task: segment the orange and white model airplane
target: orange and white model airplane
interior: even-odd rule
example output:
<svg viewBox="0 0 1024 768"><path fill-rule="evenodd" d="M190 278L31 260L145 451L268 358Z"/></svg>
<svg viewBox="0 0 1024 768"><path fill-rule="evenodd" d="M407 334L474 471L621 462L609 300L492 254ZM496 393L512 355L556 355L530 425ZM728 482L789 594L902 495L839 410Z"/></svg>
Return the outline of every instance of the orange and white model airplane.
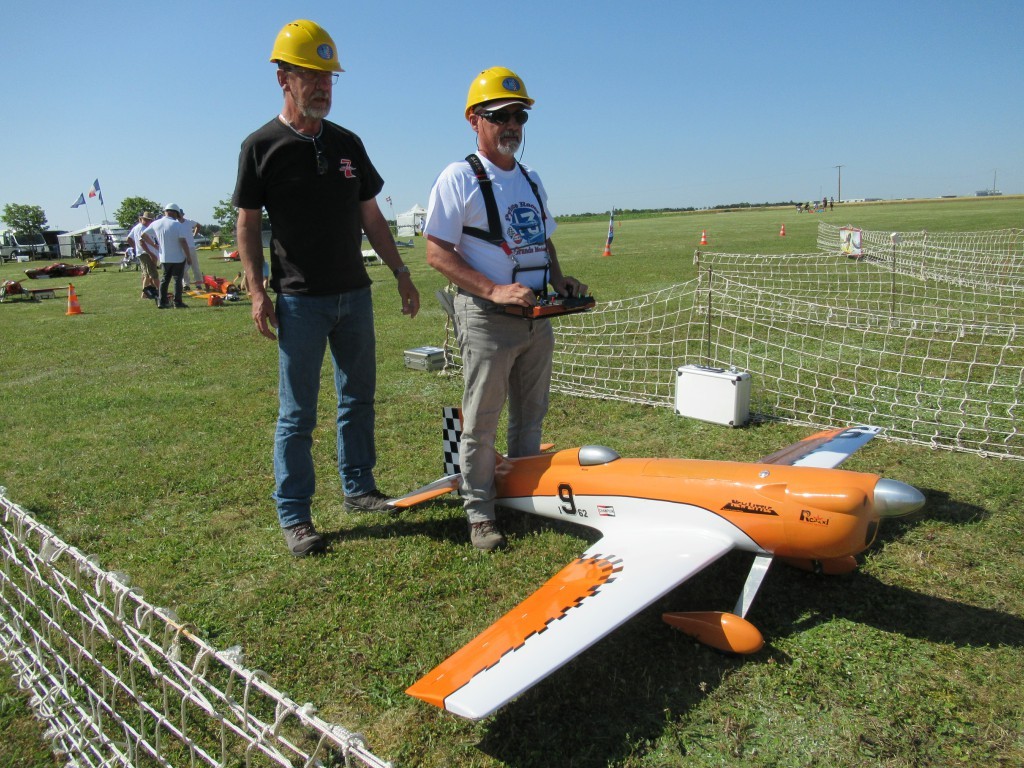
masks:
<svg viewBox="0 0 1024 768"><path fill-rule="evenodd" d="M603 537L526 599L409 688L408 694L468 719L483 718L547 676L672 589L734 549L753 552L754 562L733 612L665 613L663 620L702 642L729 653L754 653L764 645L762 635L745 617L773 559L828 574L846 573L858 567L854 556L872 545L882 518L909 514L924 505L924 495L912 486L872 474L835 469L839 464L880 432L879 428L862 426L819 433L754 463L655 458L624 458L610 448L594 445L499 461L497 472L497 505L550 518L571 521L600 531ZM459 489L457 444L459 428L457 409L445 409L446 476L391 503L406 508Z"/></svg>

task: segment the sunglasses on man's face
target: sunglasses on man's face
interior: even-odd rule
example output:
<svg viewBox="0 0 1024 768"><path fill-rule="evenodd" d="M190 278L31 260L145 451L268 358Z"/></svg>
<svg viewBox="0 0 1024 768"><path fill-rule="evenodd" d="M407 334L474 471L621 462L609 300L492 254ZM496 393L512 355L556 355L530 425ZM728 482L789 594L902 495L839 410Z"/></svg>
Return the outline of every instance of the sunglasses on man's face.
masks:
<svg viewBox="0 0 1024 768"><path fill-rule="evenodd" d="M529 117L529 113L525 110L519 110L512 112L501 110L496 111L481 111L477 113L485 119L494 124L504 125L508 123L510 119L514 119L517 124L522 125L528 121Z"/></svg>
<svg viewBox="0 0 1024 768"><path fill-rule="evenodd" d="M293 66L283 67L279 67L284 71L295 75L306 84L320 84L329 81L332 86L338 82L339 76L337 72L314 70Z"/></svg>

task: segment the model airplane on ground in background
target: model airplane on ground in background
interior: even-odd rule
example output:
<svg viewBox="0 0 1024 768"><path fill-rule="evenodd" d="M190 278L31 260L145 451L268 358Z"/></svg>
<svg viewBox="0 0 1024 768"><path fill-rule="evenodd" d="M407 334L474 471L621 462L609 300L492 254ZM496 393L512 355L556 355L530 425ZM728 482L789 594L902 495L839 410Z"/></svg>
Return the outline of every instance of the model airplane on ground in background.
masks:
<svg viewBox="0 0 1024 768"><path fill-rule="evenodd" d="M611 448L594 445L514 459L501 458L497 468L497 505L550 518L574 522L600 531L603 537L526 599L409 688L408 694L469 719L483 718L547 676L659 598L732 550L751 551L755 559L733 612L665 613L662 619L701 642L727 652L750 654L764 646L760 631L744 618L774 558L795 566L828 574L848 573L858 567L854 556L873 544L881 519L908 514L924 506L924 495L912 486L872 474L835 469L839 464L881 432L877 427L860 426L819 433L754 463L654 458L623 458ZM445 409L445 477L391 502L405 508L459 489L458 461L459 419L457 409Z"/></svg>

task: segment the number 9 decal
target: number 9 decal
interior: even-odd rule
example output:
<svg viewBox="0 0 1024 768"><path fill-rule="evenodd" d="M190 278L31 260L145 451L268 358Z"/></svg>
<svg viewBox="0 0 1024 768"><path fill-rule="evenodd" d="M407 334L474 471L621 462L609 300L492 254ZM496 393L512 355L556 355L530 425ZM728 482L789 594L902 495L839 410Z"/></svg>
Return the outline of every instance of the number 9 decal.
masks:
<svg viewBox="0 0 1024 768"><path fill-rule="evenodd" d="M577 511L571 486L563 483L558 486L558 498L564 503L560 508L563 514L572 515L576 515Z"/></svg>

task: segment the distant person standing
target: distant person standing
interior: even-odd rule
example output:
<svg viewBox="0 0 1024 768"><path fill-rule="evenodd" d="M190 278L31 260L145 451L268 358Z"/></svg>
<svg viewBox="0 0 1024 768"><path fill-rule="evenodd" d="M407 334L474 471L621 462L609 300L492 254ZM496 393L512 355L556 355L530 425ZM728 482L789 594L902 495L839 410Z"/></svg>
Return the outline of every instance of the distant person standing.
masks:
<svg viewBox="0 0 1024 768"><path fill-rule="evenodd" d="M232 203L238 208L238 247L252 301L252 317L256 328L265 338L277 340L279 352L279 409L274 443L275 501L285 543L292 555L300 557L324 552L325 543L312 522L311 507L316 485L312 450L323 359L330 347L337 401L336 423L337 467L341 479L345 509L372 512L395 511L377 485L373 472L377 461L375 438L376 349L371 284L361 253L362 232L395 277L402 313L415 317L420 299L376 199L384 184L357 135L326 118L332 106L333 85L341 69L333 39L320 25L306 19L285 24L274 42L270 60L277 65L276 80L284 98L280 113L243 140ZM271 285L278 299L274 305L263 283L265 260L261 234L262 208L271 220Z"/></svg>
<svg viewBox="0 0 1024 768"><path fill-rule="evenodd" d="M170 308L168 294L170 282L174 280L174 308L187 308L182 299L183 275L186 265L194 259L190 243L191 237L186 226L179 221L181 213L180 207L173 203L167 205L164 210L164 217L153 222L142 234L142 243L146 252L158 259L162 267L163 273L159 290L158 308L163 309Z"/></svg>
<svg viewBox="0 0 1024 768"><path fill-rule="evenodd" d="M203 287L203 275L199 266L198 253L195 245L194 238L198 231L199 225L196 221L191 220L185 217L185 213L182 209L181 216L181 221L186 227L189 233L189 244L195 257L186 269L184 279L185 283L190 284L194 288Z"/></svg>
<svg viewBox="0 0 1024 768"><path fill-rule="evenodd" d="M130 231L127 239L139 259L142 270L142 291L141 298L158 300L160 279L156 259L144 249L141 240L143 231L153 222L153 214L146 210L139 217L138 221Z"/></svg>

